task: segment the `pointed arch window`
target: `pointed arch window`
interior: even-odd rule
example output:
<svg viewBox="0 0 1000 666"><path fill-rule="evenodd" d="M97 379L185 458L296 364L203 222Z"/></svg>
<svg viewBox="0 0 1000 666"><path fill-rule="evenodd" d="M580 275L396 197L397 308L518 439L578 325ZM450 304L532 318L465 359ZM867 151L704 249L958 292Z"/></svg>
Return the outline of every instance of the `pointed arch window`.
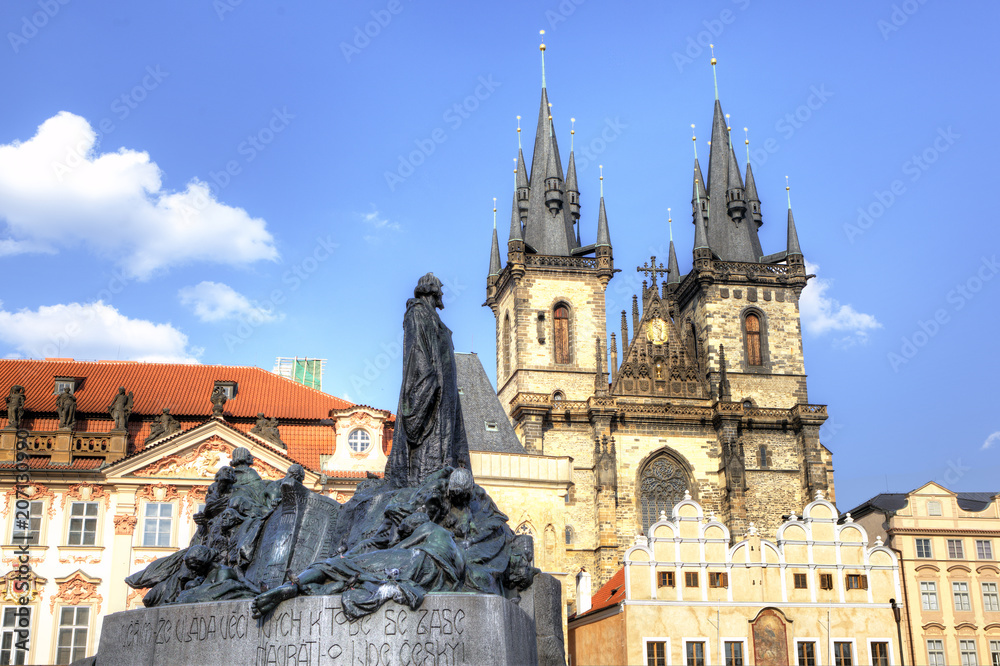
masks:
<svg viewBox="0 0 1000 666"><path fill-rule="evenodd" d="M767 445L760 445L758 452L758 459L759 467L763 469L768 469L771 465L770 455L768 449Z"/></svg>
<svg viewBox="0 0 1000 666"><path fill-rule="evenodd" d="M644 533L653 524L658 521L661 510L669 517L675 504L683 500L688 487L687 475L679 462L664 452L645 465L639 477L639 492L640 516Z"/></svg>
<svg viewBox="0 0 1000 666"><path fill-rule="evenodd" d="M566 364L570 363L569 327L569 309L566 304L560 303L554 308L554 342L555 364Z"/></svg>
<svg viewBox="0 0 1000 666"><path fill-rule="evenodd" d="M745 332L746 354L747 364L751 366L759 366L763 365L762 361L761 344L761 323L759 315L752 313L748 313L744 320Z"/></svg>
<svg viewBox="0 0 1000 666"><path fill-rule="evenodd" d="M502 358L503 378L510 377L511 367L511 325L509 313L506 313L504 321L502 335Z"/></svg>

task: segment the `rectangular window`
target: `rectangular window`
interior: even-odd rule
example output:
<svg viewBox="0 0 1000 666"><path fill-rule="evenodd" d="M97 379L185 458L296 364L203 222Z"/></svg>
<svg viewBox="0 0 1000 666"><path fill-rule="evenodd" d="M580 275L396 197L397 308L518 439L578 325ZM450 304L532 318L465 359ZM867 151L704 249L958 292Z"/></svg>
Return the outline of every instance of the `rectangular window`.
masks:
<svg viewBox="0 0 1000 666"><path fill-rule="evenodd" d="M651 641L646 643L646 666L666 666L666 646L664 641Z"/></svg>
<svg viewBox="0 0 1000 666"><path fill-rule="evenodd" d="M942 516L942 509L940 501L927 501L927 508L928 516Z"/></svg>
<svg viewBox="0 0 1000 666"><path fill-rule="evenodd" d="M743 643L738 641L727 641L725 644L725 666L744 666Z"/></svg>
<svg viewBox="0 0 1000 666"><path fill-rule="evenodd" d="M853 589L860 589L864 590L868 589L867 576L858 574L846 574L846 589L850 590Z"/></svg>
<svg viewBox="0 0 1000 666"><path fill-rule="evenodd" d="M54 391L57 395L64 392L65 389L69 389L70 393L75 393L75 388L76 380L71 378L60 378L55 380Z"/></svg>
<svg viewBox="0 0 1000 666"><path fill-rule="evenodd" d="M698 572L685 572L685 587L699 587L699 577Z"/></svg>
<svg viewBox="0 0 1000 666"><path fill-rule="evenodd" d="M1000 640L991 640L989 644L991 657L991 662L992 666L1000 666Z"/></svg>
<svg viewBox="0 0 1000 666"><path fill-rule="evenodd" d="M77 606L60 608L56 661L57 664L67 664L87 656L90 607Z"/></svg>
<svg viewBox="0 0 1000 666"><path fill-rule="evenodd" d="M873 642L870 644L871 648L871 662L872 666L889 666L888 649L888 642Z"/></svg>
<svg viewBox="0 0 1000 666"><path fill-rule="evenodd" d="M18 642L22 640L18 633L18 629L23 630L30 630L30 607L25 606L19 607L8 606L3 608L2 623L2 629L0 629L0 664L7 665L22 665L26 663L28 651L18 648ZM20 644L26 647L26 641Z"/></svg>
<svg viewBox="0 0 1000 666"><path fill-rule="evenodd" d="M922 609L934 611L939 610L938 600L935 582L920 581L920 588Z"/></svg>
<svg viewBox="0 0 1000 666"><path fill-rule="evenodd" d="M797 645L797 666L816 666L816 647L814 642L799 642Z"/></svg>
<svg viewBox="0 0 1000 666"><path fill-rule="evenodd" d="M976 540L977 556L979 560L993 560L992 547L991 540Z"/></svg>
<svg viewBox="0 0 1000 666"><path fill-rule="evenodd" d="M964 552L963 541L960 539L947 539L948 551L948 557L952 559L964 559Z"/></svg>
<svg viewBox="0 0 1000 666"><path fill-rule="evenodd" d="M820 573L820 588L824 590L833 590L833 575L828 573Z"/></svg>
<svg viewBox="0 0 1000 666"><path fill-rule="evenodd" d="M927 538L918 538L916 541L916 558L932 558L931 540Z"/></svg>
<svg viewBox="0 0 1000 666"><path fill-rule="evenodd" d="M145 514L143 534L143 546L158 546L167 547L171 545L172 503L147 503L145 510Z"/></svg>
<svg viewBox="0 0 1000 666"><path fill-rule="evenodd" d="M808 589L807 578L807 574L795 573L797 574L793 574L794 586L795 589Z"/></svg>
<svg viewBox="0 0 1000 666"><path fill-rule="evenodd" d="M853 666L852 643L850 642L836 641L838 642L834 642L834 666Z"/></svg>
<svg viewBox="0 0 1000 666"><path fill-rule="evenodd" d="M675 587L675 572L658 572L658 587Z"/></svg>
<svg viewBox="0 0 1000 666"><path fill-rule="evenodd" d="M977 654L975 640L959 640L960 653L962 666L976 666L979 664Z"/></svg>
<svg viewBox="0 0 1000 666"><path fill-rule="evenodd" d="M724 588L728 587L728 577L727 573L711 572L709 574L709 587L714 588Z"/></svg>
<svg viewBox="0 0 1000 666"><path fill-rule="evenodd" d="M997 583L987 582L982 584L982 589L984 608L985 611L1000 611L1000 597L998 597L998 588Z"/></svg>
<svg viewBox="0 0 1000 666"><path fill-rule="evenodd" d="M97 521L98 511L98 502L74 502L71 504L68 545L73 546L90 546L96 544Z"/></svg>
<svg viewBox="0 0 1000 666"><path fill-rule="evenodd" d="M40 537L42 514L44 505L44 501L29 501L29 517L26 521L23 517L17 517L15 508L13 512L15 516L12 537L12 545L39 545L40 541Z"/></svg>
<svg viewBox="0 0 1000 666"><path fill-rule="evenodd" d="M952 582L955 611L970 611L971 609L970 597L967 582Z"/></svg>
<svg viewBox="0 0 1000 666"><path fill-rule="evenodd" d="M705 643L699 641L697 642L690 642L686 643L686 662L687 666L705 666Z"/></svg>
<svg viewBox="0 0 1000 666"><path fill-rule="evenodd" d="M943 644L943 640L939 639L929 639L927 642L928 664L930 666L946 666L945 662Z"/></svg>

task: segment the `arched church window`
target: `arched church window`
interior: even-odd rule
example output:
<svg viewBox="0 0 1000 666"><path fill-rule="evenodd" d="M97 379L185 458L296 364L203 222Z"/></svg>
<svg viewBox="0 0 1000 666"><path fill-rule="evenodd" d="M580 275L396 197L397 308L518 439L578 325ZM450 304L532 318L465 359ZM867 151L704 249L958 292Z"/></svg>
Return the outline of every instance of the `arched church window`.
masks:
<svg viewBox="0 0 1000 666"><path fill-rule="evenodd" d="M511 325L509 313L506 313L504 321L502 335L502 351L503 377L506 378L510 376L511 368Z"/></svg>
<svg viewBox="0 0 1000 666"><path fill-rule="evenodd" d="M574 539L574 532L572 526L567 525L565 528L565 545L573 545Z"/></svg>
<svg viewBox="0 0 1000 666"><path fill-rule="evenodd" d="M560 364L570 364L569 326L569 308L564 304L560 304L555 307L554 315L555 357L555 363Z"/></svg>
<svg viewBox="0 0 1000 666"><path fill-rule="evenodd" d="M746 356L747 364L751 366L762 366L761 341L761 326L760 317L756 314L750 313L744 318L746 347Z"/></svg>
<svg viewBox="0 0 1000 666"><path fill-rule="evenodd" d="M766 445L760 445L758 453L758 457L759 467L763 469L769 468L771 464L770 455L768 449Z"/></svg>
<svg viewBox="0 0 1000 666"><path fill-rule="evenodd" d="M557 389L552 395L552 399L553 403L559 403L565 400L565 396L563 392Z"/></svg>
<svg viewBox="0 0 1000 666"><path fill-rule="evenodd" d="M662 510L669 517L675 504L683 500L685 493L688 489L687 475L679 463L668 454L661 454L648 463L640 473L639 485L640 516L644 532L659 519Z"/></svg>

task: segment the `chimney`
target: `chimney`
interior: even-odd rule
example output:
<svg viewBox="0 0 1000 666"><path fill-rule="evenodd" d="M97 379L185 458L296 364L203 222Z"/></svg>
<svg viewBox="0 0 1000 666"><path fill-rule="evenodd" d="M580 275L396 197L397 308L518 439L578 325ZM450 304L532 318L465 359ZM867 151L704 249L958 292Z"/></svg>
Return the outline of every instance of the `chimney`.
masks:
<svg viewBox="0 0 1000 666"><path fill-rule="evenodd" d="M577 608L575 613L579 616L587 612L591 609L592 592L592 582L591 575L582 567L576 578L576 602Z"/></svg>

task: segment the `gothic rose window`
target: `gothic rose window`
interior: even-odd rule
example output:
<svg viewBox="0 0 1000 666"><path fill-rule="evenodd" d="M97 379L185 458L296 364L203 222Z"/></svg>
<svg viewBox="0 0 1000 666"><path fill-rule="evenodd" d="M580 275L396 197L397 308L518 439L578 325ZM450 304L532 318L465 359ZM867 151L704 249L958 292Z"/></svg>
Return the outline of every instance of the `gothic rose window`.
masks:
<svg viewBox="0 0 1000 666"><path fill-rule="evenodd" d="M566 364L570 363L569 337L569 328L568 307L562 304L555 307L554 318L554 325L555 363L560 364Z"/></svg>
<svg viewBox="0 0 1000 666"><path fill-rule="evenodd" d="M672 458L662 454L646 465L640 475L639 484L640 512L644 532L654 523L658 521L662 510L670 518L674 505L682 500L688 487L686 474L678 463Z"/></svg>
<svg viewBox="0 0 1000 666"><path fill-rule="evenodd" d="M758 315L752 313L745 316L746 348L746 354L747 364L751 366L762 366L761 341L761 334L760 319Z"/></svg>

